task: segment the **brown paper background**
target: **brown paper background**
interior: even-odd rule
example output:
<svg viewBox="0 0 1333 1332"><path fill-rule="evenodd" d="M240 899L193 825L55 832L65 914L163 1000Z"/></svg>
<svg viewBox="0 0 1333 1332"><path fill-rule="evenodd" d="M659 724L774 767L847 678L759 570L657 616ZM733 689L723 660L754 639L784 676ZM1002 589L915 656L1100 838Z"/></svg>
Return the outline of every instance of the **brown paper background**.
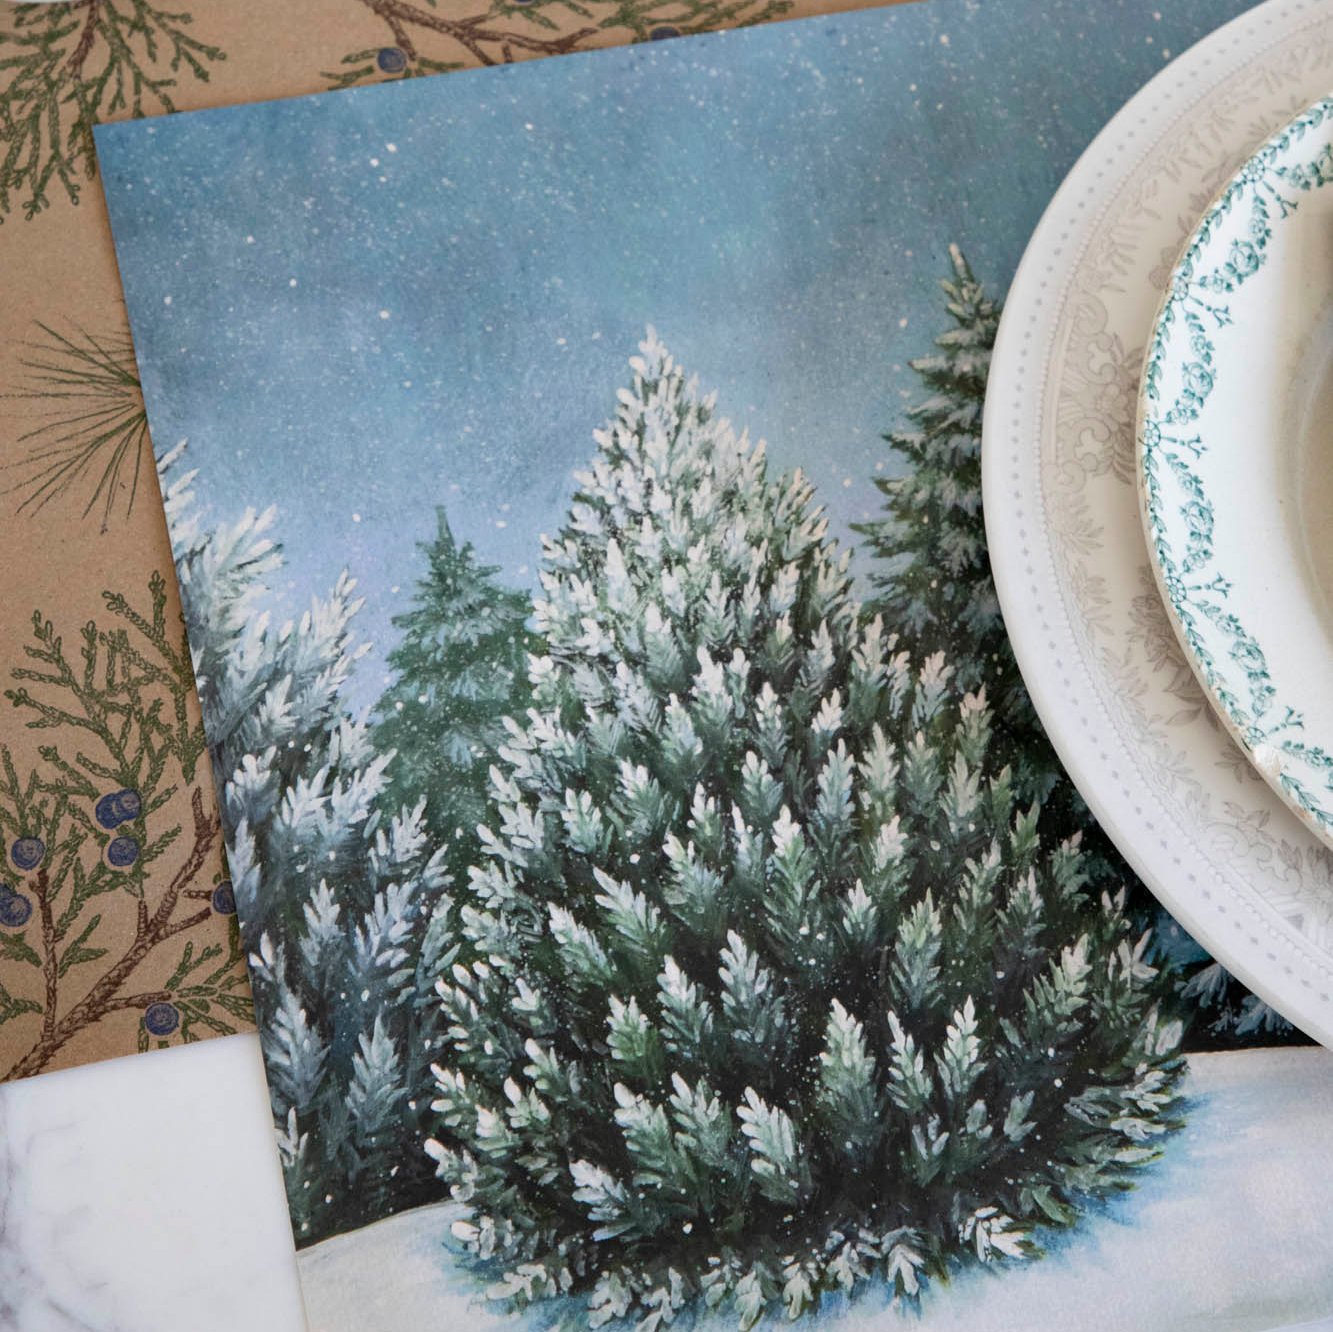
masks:
<svg viewBox="0 0 1333 1332"><path fill-rule="evenodd" d="M52 622L75 662L80 628L89 620L112 627L103 591L120 591L143 610L154 572L166 576L168 625L179 641L179 609L166 530L147 443L140 449L138 487L128 512L133 461L127 458L107 516L101 501L85 514L100 468L39 509L24 509L25 436L55 404L25 397L35 374L23 361L51 358L33 345L50 343L40 324L71 340L129 341L105 210L97 182L79 175L77 205L57 177L48 181L46 208L25 218L26 191L11 187L8 209L0 213L0 646L0 689L14 688L13 670L25 666L34 609ZM384 81L375 53L395 46L415 72L499 62L763 21L866 7L862 0L464 0L241 0L197 0L156 13L189 13L188 35L222 50L222 60L200 59L207 81L183 64L173 72L166 45L143 68L152 77L174 80L163 92L178 111L325 91L345 79ZM180 1027L162 1039L150 1035L143 1020L149 1001L171 1001L184 1014L191 995L164 990L185 948L220 951L197 975L221 971L190 1027L189 1039L252 1027L232 916L209 910L209 893L226 872L216 835L197 868L188 859L196 840L190 797L197 792L206 821L213 820L214 794L206 759L151 821L154 828L181 825L182 835L144 874L144 911L131 893L114 890L89 901L54 948L57 958L95 914L102 917L87 943L107 951L58 978L55 1017L29 1011L0 1024L0 1080L103 1059L184 1039ZM52 81L68 117L76 86L89 87L108 66L107 21L131 13L131 0L77 0L68 4L20 7L0 2L0 63L34 49L28 43L54 23L70 32L53 43ZM52 770L38 750L55 739L71 755L84 737L68 727L34 730L24 724L33 715L0 700L0 746L8 747L19 775ZM0 67L0 194L15 168L8 156L20 118L33 105L15 85L22 73ZM50 968L17 958L14 944L0 953L0 984L14 1000L44 1004ZM11 859L6 833L0 879L37 903L38 887ZM0 950L19 933L44 961L40 911L19 928L0 928ZM122 119L106 94L95 119ZM88 869L100 858L90 840L80 855ZM181 894L154 929L153 924L174 887ZM162 106L146 94L142 113L159 113ZM121 979L114 971L142 955ZM229 996L230 1012L212 991Z"/></svg>

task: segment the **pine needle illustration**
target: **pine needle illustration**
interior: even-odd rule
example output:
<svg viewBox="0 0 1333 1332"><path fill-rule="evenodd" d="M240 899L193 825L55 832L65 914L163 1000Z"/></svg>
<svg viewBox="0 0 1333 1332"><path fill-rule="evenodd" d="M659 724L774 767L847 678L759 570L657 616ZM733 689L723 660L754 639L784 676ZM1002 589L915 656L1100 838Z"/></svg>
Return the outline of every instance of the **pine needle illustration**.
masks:
<svg viewBox="0 0 1333 1332"><path fill-rule="evenodd" d="M115 510L127 517L132 511L148 446L148 427L132 345L127 335L97 336L79 329L67 335L39 322L42 338L28 344L18 361L25 374L21 387L5 397L34 405L33 424L17 438L16 460L6 464L3 493L20 496L18 512L32 514L72 492L82 497L84 517L100 510L101 531L106 531Z"/></svg>

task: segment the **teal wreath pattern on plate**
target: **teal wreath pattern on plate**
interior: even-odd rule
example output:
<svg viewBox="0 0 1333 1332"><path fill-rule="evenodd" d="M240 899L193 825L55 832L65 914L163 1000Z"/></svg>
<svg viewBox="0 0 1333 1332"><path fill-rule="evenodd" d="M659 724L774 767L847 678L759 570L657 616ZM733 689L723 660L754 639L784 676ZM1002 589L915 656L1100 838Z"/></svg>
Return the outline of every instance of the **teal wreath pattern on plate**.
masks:
<svg viewBox="0 0 1333 1332"><path fill-rule="evenodd" d="M1208 449L1198 422L1216 384L1216 335L1234 322L1227 300L1266 265L1275 227L1297 211L1302 196L1333 182L1333 146L1321 135L1306 156L1299 151L1316 129L1333 119L1333 97L1315 104L1268 141L1245 165L1205 215L1176 268L1146 357L1140 419L1140 475L1150 540L1158 574L1190 652L1234 730L1262 768L1278 764L1278 783L1297 807L1326 829L1333 829L1333 754L1305 738L1303 715L1279 699L1262 646L1227 602L1233 585L1217 563L1214 509L1197 465ZM1169 402L1164 393L1167 365L1180 364Z"/></svg>

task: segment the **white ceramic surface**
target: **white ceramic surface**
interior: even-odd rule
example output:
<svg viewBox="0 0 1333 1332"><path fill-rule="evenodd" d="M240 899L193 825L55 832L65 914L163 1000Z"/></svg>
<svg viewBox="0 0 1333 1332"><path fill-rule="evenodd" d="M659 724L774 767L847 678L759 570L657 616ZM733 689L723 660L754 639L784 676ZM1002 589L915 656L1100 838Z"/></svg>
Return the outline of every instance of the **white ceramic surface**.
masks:
<svg viewBox="0 0 1333 1332"><path fill-rule="evenodd" d="M1195 937L1262 996L1318 1040L1333 1042L1333 856L1258 776L1218 722L1179 647L1151 571L1135 493L1135 412L1142 356L1171 270L1199 216L1241 162L1333 82L1333 7L1324 0L1271 0L1208 37L1165 70L1110 123L1071 172L1034 236L1011 289L991 369L983 442L984 499L991 556L1008 629L1038 710L1064 763L1099 819L1135 869Z"/></svg>
<svg viewBox="0 0 1333 1332"><path fill-rule="evenodd" d="M1202 685L1257 770L1324 841L1333 843L1333 604L1333 517L1329 510L1333 323L1333 100L1323 99L1297 116L1243 165L1202 219L1175 269L1146 356L1139 411L1138 480L1149 554L1178 636Z"/></svg>
<svg viewBox="0 0 1333 1332"><path fill-rule="evenodd" d="M0 1087L0 1328L7 1332L306 1332L296 1262L256 1036L234 1036L47 1074Z"/></svg>

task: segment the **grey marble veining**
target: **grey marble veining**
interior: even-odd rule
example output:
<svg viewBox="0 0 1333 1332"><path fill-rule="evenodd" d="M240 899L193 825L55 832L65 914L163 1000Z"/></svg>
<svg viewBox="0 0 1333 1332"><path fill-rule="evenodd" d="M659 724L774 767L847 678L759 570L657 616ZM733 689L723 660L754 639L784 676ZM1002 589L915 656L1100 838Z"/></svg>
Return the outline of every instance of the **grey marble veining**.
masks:
<svg viewBox="0 0 1333 1332"><path fill-rule="evenodd" d="M0 1087L0 1331L10 1332L305 1332L291 1236L269 1118L256 1037L234 1037L50 1074Z"/></svg>
<svg viewBox="0 0 1333 1332"><path fill-rule="evenodd" d="M61 1220L53 1192L49 1207L33 1196L35 1179L40 1181L42 1170L31 1165L50 1155L50 1146L70 1142L78 1124L56 1104L52 1123L33 1125L24 1110L35 1098L0 1093L0 1327L66 1329L72 1332L115 1332L120 1323L98 1318L95 1310L78 1310L69 1300L70 1287L80 1285L76 1271L62 1273L58 1252L46 1245Z"/></svg>

